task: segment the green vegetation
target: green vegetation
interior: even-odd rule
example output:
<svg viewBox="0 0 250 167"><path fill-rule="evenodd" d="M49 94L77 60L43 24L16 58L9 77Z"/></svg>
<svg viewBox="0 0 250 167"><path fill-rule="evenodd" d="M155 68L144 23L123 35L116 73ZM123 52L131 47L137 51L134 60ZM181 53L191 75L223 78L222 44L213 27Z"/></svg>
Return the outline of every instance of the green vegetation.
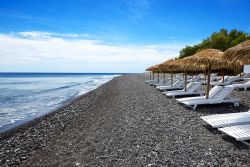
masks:
<svg viewBox="0 0 250 167"><path fill-rule="evenodd" d="M238 29L234 29L229 32L225 29L222 29L218 32L214 32L211 36L206 39L205 39L199 44L192 46L187 46L180 51L180 53L179 58L183 58L189 56L190 56L201 50L208 48L212 48L217 49L224 51L229 48L234 46L246 40L250 39L250 35L248 33L241 31L236 30Z"/></svg>

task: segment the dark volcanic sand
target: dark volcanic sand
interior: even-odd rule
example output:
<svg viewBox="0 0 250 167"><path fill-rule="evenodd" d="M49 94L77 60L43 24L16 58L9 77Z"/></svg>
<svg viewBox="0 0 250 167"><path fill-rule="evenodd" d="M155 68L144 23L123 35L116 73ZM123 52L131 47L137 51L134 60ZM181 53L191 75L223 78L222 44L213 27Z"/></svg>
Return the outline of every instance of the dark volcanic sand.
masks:
<svg viewBox="0 0 250 167"><path fill-rule="evenodd" d="M208 126L200 119L200 116L209 114L233 112L246 111L250 108L250 91L234 91L231 96L241 98L241 103L240 107L234 107L230 104L216 105L207 105L199 107L194 111L181 105L174 99L168 98L152 87L144 83L145 76L141 75L129 75L116 78L97 89L85 95L58 111L50 114L10 133L1 134L0 145L0 166L7 166L11 164L25 166L250 166L250 150L244 145Z"/></svg>

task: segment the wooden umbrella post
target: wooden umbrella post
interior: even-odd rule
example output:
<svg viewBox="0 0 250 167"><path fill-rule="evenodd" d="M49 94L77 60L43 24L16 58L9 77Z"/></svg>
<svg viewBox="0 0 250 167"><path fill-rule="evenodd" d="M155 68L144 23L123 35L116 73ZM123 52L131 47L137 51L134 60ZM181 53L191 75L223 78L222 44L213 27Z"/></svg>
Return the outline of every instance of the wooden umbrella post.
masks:
<svg viewBox="0 0 250 167"><path fill-rule="evenodd" d="M173 85L173 73L171 73L171 88Z"/></svg>
<svg viewBox="0 0 250 167"><path fill-rule="evenodd" d="M222 73L223 77L222 75L223 84L225 80L223 79L225 78L224 74L224 70L223 68Z"/></svg>
<svg viewBox="0 0 250 167"><path fill-rule="evenodd" d="M157 73L157 83L159 83L159 73Z"/></svg>
<svg viewBox="0 0 250 167"><path fill-rule="evenodd" d="M165 73L163 73L163 84L167 83L165 81Z"/></svg>
<svg viewBox="0 0 250 167"><path fill-rule="evenodd" d="M211 64L209 64L208 67L208 73L207 86L206 95L206 99L210 98L209 97L209 93L210 83L211 69Z"/></svg>
<svg viewBox="0 0 250 167"><path fill-rule="evenodd" d="M185 72L184 76L185 74L185 89L183 90L187 91L187 74Z"/></svg>
<svg viewBox="0 0 250 167"><path fill-rule="evenodd" d="M152 71L153 77L152 76L153 79L152 79L154 83L154 71L153 73Z"/></svg>
<svg viewBox="0 0 250 167"><path fill-rule="evenodd" d="M151 80L151 70L150 72L150 82Z"/></svg>

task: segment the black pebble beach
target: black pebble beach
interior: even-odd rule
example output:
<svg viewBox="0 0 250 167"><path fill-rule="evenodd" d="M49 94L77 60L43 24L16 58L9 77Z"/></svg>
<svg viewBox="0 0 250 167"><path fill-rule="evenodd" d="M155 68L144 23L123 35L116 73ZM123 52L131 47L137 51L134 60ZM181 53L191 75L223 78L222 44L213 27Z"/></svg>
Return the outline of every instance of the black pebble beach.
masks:
<svg viewBox="0 0 250 167"><path fill-rule="evenodd" d="M174 99L168 98L154 88L144 83L146 79L145 75L125 75L118 77L96 89L82 96L56 111L26 124L4 133L0 134L0 166L71 166L149 166L153 167L164 166L250 166L250 149L245 145L206 125L200 118L200 116L211 114L239 112L248 111L250 107L250 91L234 91L231 97L240 98L241 102L239 107L235 107L231 104L210 105L198 106L195 111L180 104Z"/></svg>

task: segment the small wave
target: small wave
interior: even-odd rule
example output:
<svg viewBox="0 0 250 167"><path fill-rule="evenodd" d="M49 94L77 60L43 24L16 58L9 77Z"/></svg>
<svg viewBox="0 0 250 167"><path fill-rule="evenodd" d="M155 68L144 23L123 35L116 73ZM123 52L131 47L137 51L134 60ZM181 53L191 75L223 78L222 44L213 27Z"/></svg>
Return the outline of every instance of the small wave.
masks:
<svg viewBox="0 0 250 167"><path fill-rule="evenodd" d="M0 82L0 85L4 85L8 84L9 85L13 85L26 84L31 84L38 83L38 80L37 82L33 81L22 81L18 82L20 81L17 81L13 82Z"/></svg>
<svg viewBox="0 0 250 167"><path fill-rule="evenodd" d="M78 84L73 84L59 87L50 89L48 89L40 91L32 91L28 93L17 95L12 96L14 95L10 96L12 97L3 98L0 100L5 101L14 100L14 99L22 97L33 96L33 95L46 93L60 90L69 88L81 85L81 83L76 83Z"/></svg>

